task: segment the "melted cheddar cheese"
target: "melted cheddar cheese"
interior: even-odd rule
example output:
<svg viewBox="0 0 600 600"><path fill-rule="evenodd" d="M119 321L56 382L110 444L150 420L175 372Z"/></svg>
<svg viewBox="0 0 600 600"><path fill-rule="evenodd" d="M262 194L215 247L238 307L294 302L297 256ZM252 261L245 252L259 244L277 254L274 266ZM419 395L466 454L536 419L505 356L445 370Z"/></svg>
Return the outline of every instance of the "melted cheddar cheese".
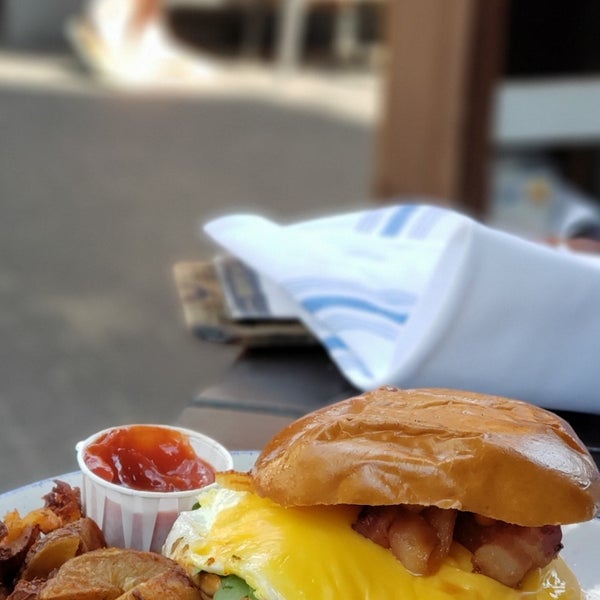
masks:
<svg viewBox="0 0 600 600"><path fill-rule="evenodd" d="M255 591L260 600L442 600L461 599L474 600L579 600L582 596L574 576L561 559L554 560L547 568L530 573L519 590L509 588L490 578L471 572L470 553L462 546L455 544L441 569L435 575L420 577L410 574L390 552L355 532L351 527L359 509L351 506L284 508L267 499L259 497L241 480L230 488L218 485L204 491L199 497L200 509L180 514L166 542L164 552L185 566L189 572L206 571L222 575L234 574L245 580Z"/></svg>

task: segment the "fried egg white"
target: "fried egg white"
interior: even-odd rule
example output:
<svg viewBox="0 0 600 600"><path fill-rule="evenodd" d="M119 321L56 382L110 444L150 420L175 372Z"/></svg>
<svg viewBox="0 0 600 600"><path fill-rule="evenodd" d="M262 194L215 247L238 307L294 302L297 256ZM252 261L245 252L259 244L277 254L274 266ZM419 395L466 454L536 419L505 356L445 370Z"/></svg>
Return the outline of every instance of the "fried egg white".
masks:
<svg viewBox="0 0 600 600"><path fill-rule="evenodd" d="M434 576L418 577L410 574L390 552L357 533L351 527L360 508L349 506L333 506L285 508L253 493L250 478L243 474L234 474L199 495L200 508L180 514L166 541L163 553L178 561L192 574L203 571L224 575L234 574L245 580L254 590L260 600L395 600L449 600L458 598L469 600L580 600L582 595L575 577L560 558L542 570L531 573L518 590L507 587L488 577L471 572L470 553L456 543L441 568Z"/></svg>

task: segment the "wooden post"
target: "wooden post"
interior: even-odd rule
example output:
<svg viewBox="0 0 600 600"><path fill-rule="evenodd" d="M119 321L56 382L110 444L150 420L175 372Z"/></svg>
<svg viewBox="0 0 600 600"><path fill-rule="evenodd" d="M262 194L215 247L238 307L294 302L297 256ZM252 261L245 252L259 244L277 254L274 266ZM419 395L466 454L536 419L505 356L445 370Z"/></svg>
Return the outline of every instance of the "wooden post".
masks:
<svg viewBox="0 0 600 600"><path fill-rule="evenodd" d="M386 33L387 51L383 77L382 109L377 134L373 189L375 198L386 199L399 196L428 196L430 201L459 206L479 216L485 211L486 177L489 155L493 91L501 71L506 29L507 0L387 0Z"/></svg>

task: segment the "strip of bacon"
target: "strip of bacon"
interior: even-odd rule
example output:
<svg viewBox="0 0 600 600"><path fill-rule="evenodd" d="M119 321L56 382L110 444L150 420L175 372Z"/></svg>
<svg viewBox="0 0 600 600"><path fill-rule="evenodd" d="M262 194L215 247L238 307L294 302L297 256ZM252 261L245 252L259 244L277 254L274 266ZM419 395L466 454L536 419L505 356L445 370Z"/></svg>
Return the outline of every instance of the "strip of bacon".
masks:
<svg viewBox="0 0 600 600"><path fill-rule="evenodd" d="M472 560L474 571L493 578L508 586L516 587L531 569L544 567L554 559L562 547L562 534L560 526L523 527L469 513L430 507L401 505L397 506L363 507L353 528L359 533L392 552L397 559L414 575L428 575L436 572L449 552L452 541L456 540L473 553Z"/></svg>
<svg viewBox="0 0 600 600"><path fill-rule="evenodd" d="M414 575L427 575L437 571L449 551L456 517L456 511L441 509L433 506L423 507L401 505L382 507L364 507L357 521L353 526L356 531L380 545L391 550L398 560Z"/></svg>
<svg viewBox="0 0 600 600"><path fill-rule="evenodd" d="M455 539L473 553L472 561L475 571L485 574L511 587L516 587L530 570L544 567L555 558L562 547L562 531L559 525L549 525L541 527L524 527L497 521L489 521L482 525L482 520L472 513L461 513L455 531Z"/></svg>

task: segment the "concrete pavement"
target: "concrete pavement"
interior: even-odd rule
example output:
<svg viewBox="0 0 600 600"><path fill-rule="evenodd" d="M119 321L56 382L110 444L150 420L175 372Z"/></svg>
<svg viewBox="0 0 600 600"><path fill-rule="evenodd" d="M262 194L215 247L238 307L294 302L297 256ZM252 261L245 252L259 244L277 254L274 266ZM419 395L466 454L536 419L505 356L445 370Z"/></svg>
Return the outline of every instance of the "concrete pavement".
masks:
<svg viewBox="0 0 600 600"><path fill-rule="evenodd" d="M198 224L212 217L234 211L254 211L285 221L364 205L367 199L372 158L372 118L354 114L347 96L336 100L341 110L296 97L288 100L253 94L199 94L123 92L100 87L78 75L65 77L64 64L29 58L37 77L22 78L23 68L11 72L5 55L0 67L0 491L75 469L74 443L102 427L129 422L173 422L196 392L215 382L235 354L236 348L200 344L185 329L171 274L174 261L211 256L215 248L198 234Z"/></svg>

